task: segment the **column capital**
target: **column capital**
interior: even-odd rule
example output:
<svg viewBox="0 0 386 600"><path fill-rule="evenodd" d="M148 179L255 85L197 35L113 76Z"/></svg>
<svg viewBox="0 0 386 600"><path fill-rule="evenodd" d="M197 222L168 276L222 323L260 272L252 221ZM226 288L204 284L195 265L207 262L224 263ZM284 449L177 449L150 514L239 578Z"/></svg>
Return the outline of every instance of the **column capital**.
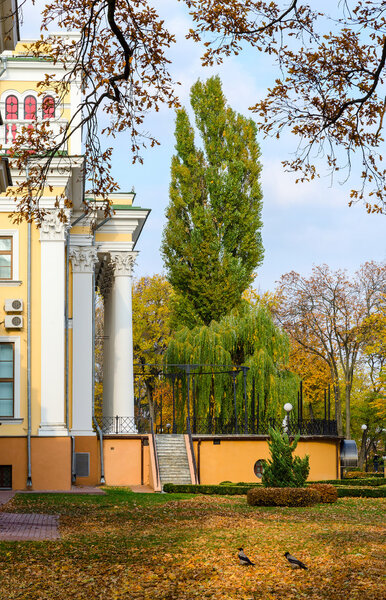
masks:
<svg viewBox="0 0 386 600"><path fill-rule="evenodd" d="M72 268L74 273L93 273L95 265L98 261L97 251L94 246L89 247L81 246L73 246L69 248L69 257L72 264Z"/></svg>
<svg viewBox="0 0 386 600"><path fill-rule="evenodd" d="M45 214L41 222L40 235L40 241L65 241L67 230L70 225L69 218L70 220L70 211L67 209L56 209ZM65 219L60 218L59 214L64 215Z"/></svg>
<svg viewBox="0 0 386 600"><path fill-rule="evenodd" d="M137 256L138 252L125 252L114 251L110 253L110 263L113 268L115 277L120 276L132 276L133 269Z"/></svg>

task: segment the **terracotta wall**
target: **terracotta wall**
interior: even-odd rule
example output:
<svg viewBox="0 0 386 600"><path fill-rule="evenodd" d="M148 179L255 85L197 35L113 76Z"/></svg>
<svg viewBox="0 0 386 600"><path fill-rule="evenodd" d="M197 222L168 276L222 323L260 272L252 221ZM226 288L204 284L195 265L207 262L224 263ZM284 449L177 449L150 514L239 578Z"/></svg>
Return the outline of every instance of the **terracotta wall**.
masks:
<svg viewBox="0 0 386 600"><path fill-rule="evenodd" d="M27 472L27 441L26 437L0 437L0 465L12 465L12 488L21 490L26 488Z"/></svg>
<svg viewBox="0 0 386 600"><path fill-rule="evenodd" d="M69 490L71 487L71 439L68 437L32 437L31 442L32 478L32 490Z"/></svg>
<svg viewBox="0 0 386 600"><path fill-rule="evenodd" d="M141 485L141 438L133 438L115 439L111 437L103 439L104 457L105 475L106 485L115 486Z"/></svg>
<svg viewBox="0 0 386 600"><path fill-rule="evenodd" d="M196 461L199 466L201 484L217 484L223 481L240 482L255 482L259 480L254 473L254 463L260 459L268 459L270 455L267 440L221 440L220 445L215 445L212 440L202 440L198 451L198 441L194 442ZM312 440L299 442L295 454L302 457L307 454L310 456L310 471L309 480L336 479L338 475L337 466L339 441L329 441Z"/></svg>
<svg viewBox="0 0 386 600"><path fill-rule="evenodd" d="M96 435L94 436L75 436L75 452L84 452L90 454L90 471L89 477L77 477L76 480L75 485L80 486L94 486L100 484L100 464L99 441Z"/></svg>

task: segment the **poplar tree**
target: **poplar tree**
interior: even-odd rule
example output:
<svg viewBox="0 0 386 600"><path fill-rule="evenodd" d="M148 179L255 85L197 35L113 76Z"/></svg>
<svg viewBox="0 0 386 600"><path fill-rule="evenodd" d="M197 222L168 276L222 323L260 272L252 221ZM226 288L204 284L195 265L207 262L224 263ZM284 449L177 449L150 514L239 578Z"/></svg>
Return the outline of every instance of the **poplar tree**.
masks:
<svg viewBox="0 0 386 600"><path fill-rule="evenodd" d="M260 150L257 140L257 128L253 121L237 113L227 105L222 89L220 80L218 76L208 79L205 83L198 80L192 88L190 97L201 146L196 145L194 130L184 107L177 111L175 135L176 141L176 154L172 157L171 172L170 201L166 214L168 220L163 234L162 252L167 272L167 277L176 292L175 311L179 323L184 325L209 324L213 320L218 321L240 303L243 291L249 287L254 278L255 270L263 260L263 249L261 237L261 226L262 194L260 184Z"/></svg>

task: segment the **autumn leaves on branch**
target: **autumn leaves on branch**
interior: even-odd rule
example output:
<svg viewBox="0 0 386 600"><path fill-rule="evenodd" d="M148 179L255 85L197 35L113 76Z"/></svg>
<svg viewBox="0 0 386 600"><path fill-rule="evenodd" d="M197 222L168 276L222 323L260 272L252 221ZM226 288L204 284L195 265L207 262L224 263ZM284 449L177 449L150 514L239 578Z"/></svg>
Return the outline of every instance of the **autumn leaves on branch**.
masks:
<svg viewBox="0 0 386 600"><path fill-rule="evenodd" d="M299 138L297 151L292 159L283 159L284 167L298 172L298 181L314 179L318 174L320 159L325 159L331 178L339 172L354 179L350 202L362 201L369 212L385 212L385 173L381 153L385 109L384 72L386 57L386 25L382 2L336 3L331 14L311 9L308 5L297 0L290 2L265 2L261 0L184 0L194 23L187 37L204 44L203 65L221 63L225 57L242 52L246 45L271 56L277 67L274 84L264 98L251 107L264 134L280 137L287 129ZM150 0L63 0L48 3L43 12L42 30L45 34L53 21L64 31L78 32L79 38L43 36L29 51L35 56L49 58L55 64L65 64L68 73L58 82L53 75L47 75L40 87L42 92L48 88L55 90L60 105L72 80L82 82L83 95L80 105L68 123L55 137L44 122L23 129L9 155L23 174L28 164L28 177L10 192L17 200L20 218L41 218L39 204L52 160L67 164L71 159L63 156L73 133L82 126L84 130L84 174L89 186L88 192L103 198L108 212L107 196L118 187L111 174L112 148L103 149L99 135L113 136L126 132L130 135L132 159L142 161L141 153L146 142L152 146L158 143L153 134L142 130L146 112L158 111L162 103L176 109L178 103L166 53L176 40L160 18ZM57 200L57 204L71 205L64 192ZM98 130L103 112L108 124Z"/></svg>

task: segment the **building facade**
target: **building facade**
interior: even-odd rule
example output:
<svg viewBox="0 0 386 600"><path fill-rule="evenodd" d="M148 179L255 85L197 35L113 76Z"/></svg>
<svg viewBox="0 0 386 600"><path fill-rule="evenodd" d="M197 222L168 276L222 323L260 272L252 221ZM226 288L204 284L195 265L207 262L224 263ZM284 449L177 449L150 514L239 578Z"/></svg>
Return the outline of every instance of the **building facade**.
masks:
<svg viewBox="0 0 386 600"><path fill-rule="evenodd" d="M134 418L132 340L131 285L136 253L135 246L149 212L134 205L135 193L115 193L111 197L112 214L106 218L100 198L84 198L82 141L80 128L70 138L64 155L53 160L40 204L46 213L39 228L33 223L14 224L15 204L3 187L0 199L0 434L0 488L68 490L80 474L82 484L97 484L101 478L101 457L94 403L94 334L95 294L99 289L105 304L105 335L104 416L109 417L118 414L129 419ZM49 89L38 95L37 83L49 72L60 78L65 74L61 67L28 55L29 40L25 40L2 52L3 69L0 79L0 109L3 123L0 127L1 152L12 181L16 184L26 174L17 172L7 154L19 130L35 120L46 119L54 131L66 124L76 112L80 99L80 81L72 82L65 97L61 100ZM54 201L65 189L73 208L66 209L67 223L60 220ZM85 215L84 200L92 208Z"/></svg>

